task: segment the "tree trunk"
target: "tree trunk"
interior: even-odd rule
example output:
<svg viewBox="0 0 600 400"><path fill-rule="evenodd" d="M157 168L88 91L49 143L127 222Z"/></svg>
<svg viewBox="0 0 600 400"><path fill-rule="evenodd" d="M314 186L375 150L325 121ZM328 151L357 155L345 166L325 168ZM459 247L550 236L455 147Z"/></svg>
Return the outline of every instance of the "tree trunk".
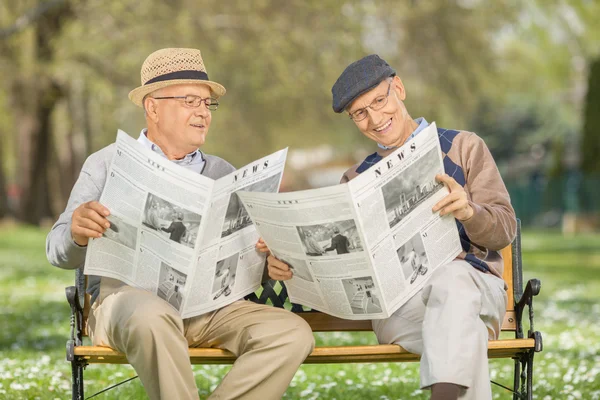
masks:
<svg viewBox="0 0 600 400"><path fill-rule="evenodd" d="M47 90L40 93L41 97L39 106L35 115L32 117L39 122L34 130L30 133L31 143L29 155L30 167L27 172L28 173L27 180L28 185L24 189L20 217L23 221L34 224L38 224L44 219L53 217L50 204L50 189L48 175L48 166L50 157L52 124L51 117L54 108L62 94L59 88L56 84L51 83Z"/></svg>
<svg viewBox="0 0 600 400"><path fill-rule="evenodd" d="M4 171L3 158L4 151L2 141L0 141L0 219L6 217L10 212L8 202L6 183Z"/></svg>
<svg viewBox="0 0 600 400"><path fill-rule="evenodd" d="M64 94L59 84L52 76L51 67L55 57L55 50L52 39L60 35L64 23L73 16L70 2L61 3L57 2L55 7L44 11L43 15L36 21L35 32L31 40L33 59L28 62L35 63L34 68L23 68L24 72L15 81L13 88L13 96L19 100L15 101L18 140L19 144L18 173L22 193L18 215L24 222L38 224L45 219L53 217L50 197L52 192L49 181L49 166L53 134L52 114L55 108Z"/></svg>
<svg viewBox="0 0 600 400"><path fill-rule="evenodd" d="M600 58L597 58L590 63L588 83L588 88L584 112L584 120L581 144L581 151L582 159L581 168L585 175L600 174L600 115L598 111L600 110Z"/></svg>

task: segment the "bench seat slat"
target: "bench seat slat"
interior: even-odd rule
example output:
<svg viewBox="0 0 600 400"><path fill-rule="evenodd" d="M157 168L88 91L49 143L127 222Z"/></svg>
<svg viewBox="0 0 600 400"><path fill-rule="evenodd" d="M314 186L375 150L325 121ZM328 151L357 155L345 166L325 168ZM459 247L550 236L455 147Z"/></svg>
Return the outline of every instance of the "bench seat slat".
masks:
<svg viewBox="0 0 600 400"><path fill-rule="evenodd" d="M419 361L419 356L408 352L399 345L368 345L366 346L327 346L315 348L305 363L317 364L326 363L387 362L400 361ZM75 350L75 356L85 359L89 363L105 363L124 364L128 363L125 355L108 347L96 346L77 346ZM509 339L488 342L488 352L489 358L503 358L512 357L527 350L535 348L535 339ZM214 348L189 348L191 363L196 364L232 364L235 360L235 356L228 351Z"/></svg>

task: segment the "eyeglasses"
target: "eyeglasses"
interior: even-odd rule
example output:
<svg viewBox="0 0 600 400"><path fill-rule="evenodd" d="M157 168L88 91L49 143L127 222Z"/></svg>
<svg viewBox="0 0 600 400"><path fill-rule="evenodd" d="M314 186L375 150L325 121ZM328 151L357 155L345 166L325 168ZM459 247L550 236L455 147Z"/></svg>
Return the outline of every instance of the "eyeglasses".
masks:
<svg viewBox="0 0 600 400"><path fill-rule="evenodd" d="M152 97L155 99L176 99L183 100L186 107L193 108L198 108L203 102L207 109L213 111L218 109L219 103L217 99L213 98L203 98L199 96L193 95L187 95L185 96L158 97Z"/></svg>
<svg viewBox="0 0 600 400"><path fill-rule="evenodd" d="M377 111L385 107L388 101L389 96L391 88L392 83L391 81L386 94L379 96L372 101L371 104L366 107L357 110L349 114L349 116L353 121L358 122L364 120L368 115L367 107L373 109L371 110Z"/></svg>

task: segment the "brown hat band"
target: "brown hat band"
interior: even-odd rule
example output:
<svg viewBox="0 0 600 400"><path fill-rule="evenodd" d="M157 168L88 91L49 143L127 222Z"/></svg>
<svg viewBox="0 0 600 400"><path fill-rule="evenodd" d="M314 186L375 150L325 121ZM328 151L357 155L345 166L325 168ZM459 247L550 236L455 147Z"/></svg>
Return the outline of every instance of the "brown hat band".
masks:
<svg viewBox="0 0 600 400"><path fill-rule="evenodd" d="M208 76L205 72L201 71L193 70L185 70L181 71L177 71L157 76L151 79L143 84L146 85L157 82L171 80L187 80L191 79L204 80L209 81Z"/></svg>

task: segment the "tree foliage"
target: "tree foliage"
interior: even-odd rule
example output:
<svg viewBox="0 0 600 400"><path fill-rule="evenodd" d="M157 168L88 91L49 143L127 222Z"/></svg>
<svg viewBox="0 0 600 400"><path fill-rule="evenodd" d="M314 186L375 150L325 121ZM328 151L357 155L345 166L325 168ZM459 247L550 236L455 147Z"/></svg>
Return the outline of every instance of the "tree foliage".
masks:
<svg viewBox="0 0 600 400"><path fill-rule="evenodd" d="M118 127L136 136L144 125L143 111L129 102L126 94L139 84L139 68L147 55L161 47L192 47L201 49L211 78L221 83L229 90L214 117L205 151L218 154L238 166L285 146L296 148L330 144L341 152L368 145L349 119L332 112L330 88L347 64L369 53L378 53L395 67L407 87L407 105L412 117L425 116L443 126L458 128L480 127L491 138L501 135L485 124L473 124L481 113L490 121L516 110L521 103L528 110L551 89L562 95L559 100L545 101L542 110L562 109L560 121L575 121L576 101L569 95L585 72L573 73L571 47L552 40L552 34L544 31L544 21L527 21L533 15L560 21L567 6L584 26L595 25L589 14L599 8L583 0L555 0L548 12L532 0L525 9L507 1L452 0L448 1L421 0L408 2L352 0L286 1L273 0L216 2L205 0L177 0L166 2L142 2L135 0L25 0L17 2L0 2L0 67L5 78L0 84L0 102L9 112L0 115L2 170L0 177L0 214L5 194L2 184L17 185L24 190L19 215L32 223L61 211L86 156L114 140ZM586 30L565 29L586 55L593 53L594 45ZM523 120L532 117L526 110Z"/></svg>

